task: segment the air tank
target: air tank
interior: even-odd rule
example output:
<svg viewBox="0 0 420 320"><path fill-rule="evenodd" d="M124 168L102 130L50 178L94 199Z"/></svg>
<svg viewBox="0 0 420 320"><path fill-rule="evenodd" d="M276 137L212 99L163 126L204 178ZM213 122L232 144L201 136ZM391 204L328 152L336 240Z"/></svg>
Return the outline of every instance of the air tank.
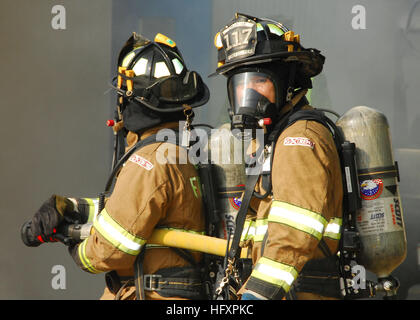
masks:
<svg viewBox="0 0 420 320"><path fill-rule="evenodd" d="M245 166L242 147L243 145L242 141L233 136L230 127L230 123L226 123L212 130L209 143L209 152L212 164L212 169L215 187L216 197L216 205L220 214L222 219L222 223L219 229L218 236L220 238L227 239L229 233L232 237L234 235L236 217L241 204L241 199L245 186L246 179L245 172Z"/></svg>
<svg viewBox="0 0 420 320"><path fill-rule="evenodd" d="M356 225L360 234L362 248L359 262L368 270L374 273L380 278L386 278L403 262L406 256L407 245L403 214L398 183L399 178L397 164L394 160L393 156L390 132L388 122L384 114L375 109L364 106L358 106L351 109L338 119L336 124L342 131L346 140L356 144L356 159L360 193L362 205L356 216Z"/></svg>

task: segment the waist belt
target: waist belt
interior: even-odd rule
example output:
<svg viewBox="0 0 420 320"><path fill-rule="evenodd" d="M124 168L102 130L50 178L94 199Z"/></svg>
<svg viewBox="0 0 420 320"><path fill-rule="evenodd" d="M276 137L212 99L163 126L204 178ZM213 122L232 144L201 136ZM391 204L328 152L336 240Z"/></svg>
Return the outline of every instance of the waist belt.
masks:
<svg viewBox="0 0 420 320"><path fill-rule="evenodd" d="M151 291L161 291L166 289L187 290L195 290L195 288L200 288L202 284L200 279L184 278L164 277L158 274L145 274L143 276L144 286L144 290Z"/></svg>
<svg viewBox="0 0 420 320"><path fill-rule="evenodd" d="M178 297L190 299L206 299L206 297L203 293L203 283L196 269L188 267L160 269L157 274L143 274L143 290L148 291L155 291L159 293L159 295L166 297ZM123 277L118 275L116 271L112 271L105 274L105 279L108 290L117 296L114 298L118 301L123 288L135 285L133 276L129 277Z"/></svg>
<svg viewBox="0 0 420 320"><path fill-rule="evenodd" d="M205 299L203 287L203 282L199 273L196 268L190 267L174 267L157 270L159 271L154 274L143 274L143 289L147 291L155 291L160 295L164 297L178 297L190 299Z"/></svg>
<svg viewBox="0 0 420 320"><path fill-rule="evenodd" d="M340 276L338 266L338 260L334 255L323 259L311 260L307 262L297 278L293 286L295 292L301 292L312 293L327 297L338 298L342 298L340 291Z"/></svg>

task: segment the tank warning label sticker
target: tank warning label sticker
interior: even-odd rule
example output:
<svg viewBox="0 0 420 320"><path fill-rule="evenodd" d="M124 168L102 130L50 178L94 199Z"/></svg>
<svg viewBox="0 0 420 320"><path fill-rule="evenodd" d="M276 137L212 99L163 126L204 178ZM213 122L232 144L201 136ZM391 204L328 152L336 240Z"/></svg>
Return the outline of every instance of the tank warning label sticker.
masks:
<svg viewBox="0 0 420 320"><path fill-rule="evenodd" d="M129 162L130 161L150 171L154 167L152 163L144 158L136 154L134 154L129 158Z"/></svg>
<svg viewBox="0 0 420 320"><path fill-rule="evenodd" d="M383 188L383 181L380 179L375 179L371 180L365 180L360 183L360 188L361 198L365 200L372 200L376 199L382 194Z"/></svg>
<svg viewBox="0 0 420 320"><path fill-rule="evenodd" d="M397 197L388 197L386 198L378 199L370 201L362 201L362 207L358 212L356 220L358 229L362 236L372 235L380 233L399 231L403 231L403 226L401 210L399 200Z"/></svg>
<svg viewBox="0 0 420 320"><path fill-rule="evenodd" d="M232 206L235 210L239 210L239 209L241 205L241 199L236 197L232 198L229 198L229 200Z"/></svg>
<svg viewBox="0 0 420 320"><path fill-rule="evenodd" d="M233 197L229 198L229 201L231 205L235 210L239 210L240 207L242 202L242 195L239 197ZM244 184L240 184L235 187L245 187L245 185Z"/></svg>
<svg viewBox="0 0 420 320"><path fill-rule="evenodd" d="M314 148L314 144L310 139L303 137L286 137L283 144L286 146L302 146L309 147L312 149Z"/></svg>

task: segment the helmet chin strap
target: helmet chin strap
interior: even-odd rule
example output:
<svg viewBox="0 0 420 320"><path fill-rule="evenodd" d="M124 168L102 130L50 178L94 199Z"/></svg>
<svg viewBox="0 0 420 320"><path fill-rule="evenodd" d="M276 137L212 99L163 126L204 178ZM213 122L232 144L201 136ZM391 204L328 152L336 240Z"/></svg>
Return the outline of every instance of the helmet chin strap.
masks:
<svg viewBox="0 0 420 320"><path fill-rule="evenodd" d="M279 115L280 117L295 107L298 102L305 96L308 90L307 88L304 88L297 91L297 93L294 92L295 87L295 80L297 67L297 63L296 62L292 62L290 68L290 70L288 80L288 85L286 95L286 100L285 98L286 103L278 110L280 110Z"/></svg>
<svg viewBox="0 0 420 320"><path fill-rule="evenodd" d="M294 85L296 73L296 67L297 69L296 62L292 62L290 67L290 71L288 81L288 86L286 94L286 101L287 103L292 100L294 89Z"/></svg>
<svg viewBox="0 0 420 320"><path fill-rule="evenodd" d="M295 107L298 102L307 94L308 90L309 89L300 89L290 100L286 102L286 103L280 110L280 117Z"/></svg>

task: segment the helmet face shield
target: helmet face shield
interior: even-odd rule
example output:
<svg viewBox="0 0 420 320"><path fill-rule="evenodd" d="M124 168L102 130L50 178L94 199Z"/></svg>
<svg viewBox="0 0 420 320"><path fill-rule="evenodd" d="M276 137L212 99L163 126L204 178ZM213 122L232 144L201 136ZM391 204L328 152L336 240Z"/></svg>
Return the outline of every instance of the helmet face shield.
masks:
<svg viewBox="0 0 420 320"><path fill-rule="evenodd" d="M157 83L154 89L156 95L160 97L160 100L168 102L182 102L187 101L195 97L198 93L198 83L197 74L194 72L187 72L186 76L182 78L175 76L171 76L163 79Z"/></svg>
<svg viewBox="0 0 420 320"><path fill-rule="evenodd" d="M230 103L232 108L232 112L236 115L244 114L259 117L264 117L268 104L274 104L276 100L276 92L275 83L271 76L265 73L259 72L243 72L241 73L237 73L230 77L228 81L228 92Z"/></svg>

